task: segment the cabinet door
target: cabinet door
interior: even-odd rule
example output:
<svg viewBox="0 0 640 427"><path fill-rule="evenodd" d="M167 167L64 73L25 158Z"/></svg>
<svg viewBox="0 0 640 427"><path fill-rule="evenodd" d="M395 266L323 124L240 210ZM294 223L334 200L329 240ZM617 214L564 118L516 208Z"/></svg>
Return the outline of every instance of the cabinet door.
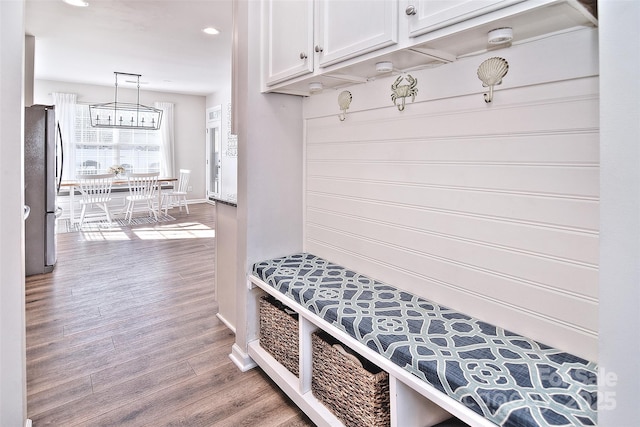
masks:
<svg viewBox="0 0 640 427"><path fill-rule="evenodd" d="M407 16L409 20L409 36L415 37L486 13L523 1L524 0L408 0L406 8L404 12Z"/></svg>
<svg viewBox="0 0 640 427"><path fill-rule="evenodd" d="M313 49L319 54L319 65L323 67L397 43L398 31L398 0L375 1L367 0L317 0L318 10L316 24L316 44Z"/></svg>
<svg viewBox="0 0 640 427"><path fill-rule="evenodd" d="M312 72L313 68L313 0L269 0L264 3L263 10L266 30L264 34L265 39L266 85L273 85L288 79Z"/></svg>

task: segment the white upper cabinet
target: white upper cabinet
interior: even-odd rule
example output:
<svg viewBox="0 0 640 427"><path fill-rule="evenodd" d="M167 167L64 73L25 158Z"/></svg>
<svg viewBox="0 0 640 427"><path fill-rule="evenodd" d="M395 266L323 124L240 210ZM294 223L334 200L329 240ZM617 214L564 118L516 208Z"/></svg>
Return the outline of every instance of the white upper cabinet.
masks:
<svg viewBox="0 0 640 427"><path fill-rule="evenodd" d="M513 27L513 44L573 28L597 26L597 18L578 0L262 0L263 70L264 74L263 91L308 96L319 85L325 90L369 81L379 75L375 70L376 62L393 62L394 72L448 63L468 54L486 51L495 47L488 44L487 33L495 28ZM498 46L506 49L510 45Z"/></svg>
<svg viewBox="0 0 640 427"><path fill-rule="evenodd" d="M263 16L265 28L264 37L266 55L264 55L266 74L265 82L268 87L280 82L312 72L314 67L313 36L313 0L268 0L263 3Z"/></svg>
<svg viewBox="0 0 640 427"><path fill-rule="evenodd" d="M397 43L398 33L398 0L308 0L268 0L264 2L263 17L265 28L265 62L266 72L265 85L270 86L316 71L320 68L329 66Z"/></svg>
<svg viewBox="0 0 640 427"><path fill-rule="evenodd" d="M316 30L314 51L319 54L318 59L320 67L324 67L382 48L396 44L398 40L398 0L377 1L365 0L317 0L317 13L315 25Z"/></svg>
<svg viewBox="0 0 640 427"><path fill-rule="evenodd" d="M508 6L515 3L521 2L524 0L409 0L404 12L409 17L409 33L410 37L416 37L435 30Z"/></svg>

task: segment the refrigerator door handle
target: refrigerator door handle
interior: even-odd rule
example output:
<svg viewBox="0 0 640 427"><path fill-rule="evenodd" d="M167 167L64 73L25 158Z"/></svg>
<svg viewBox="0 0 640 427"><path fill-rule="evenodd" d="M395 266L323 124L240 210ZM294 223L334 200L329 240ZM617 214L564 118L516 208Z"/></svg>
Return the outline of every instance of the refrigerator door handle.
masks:
<svg viewBox="0 0 640 427"><path fill-rule="evenodd" d="M56 191L56 194L59 194L63 175L64 165L64 152L62 135L60 125L58 121L57 126L57 130L59 138L60 160L59 174L58 179Z"/></svg>

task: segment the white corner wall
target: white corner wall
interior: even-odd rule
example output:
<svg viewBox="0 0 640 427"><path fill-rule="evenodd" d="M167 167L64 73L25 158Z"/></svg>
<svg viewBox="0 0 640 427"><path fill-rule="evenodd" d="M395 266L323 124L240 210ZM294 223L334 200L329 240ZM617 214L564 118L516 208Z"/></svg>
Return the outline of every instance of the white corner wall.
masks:
<svg viewBox="0 0 640 427"><path fill-rule="evenodd" d="M302 250L302 155L303 151L302 128L302 100L298 97L284 95L260 93L260 39L260 2L248 1L235 2L235 26L238 33L235 37L233 82L234 128L238 135L238 188L237 219L238 223L237 294L236 312L238 321L233 357L237 364L249 367L251 362L246 354L246 344L255 337L255 327L253 315L248 320L248 313L253 313L255 301L246 286L248 269L254 262Z"/></svg>
<svg viewBox="0 0 640 427"><path fill-rule="evenodd" d="M418 97L401 112L391 103L391 87L396 75L348 88L354 97L345 122L338 121L337 91L328 91L305 100L306 147L304 249L444 305L591 360L598 360L599 106L597 30L586 29L463 59L441 67L409 73L418 79ZM491 56L501 56L509 61L509 73L495 90L493 103L485 104L482 93L487 91L476 76L478 65Z"/></svg>
<svg viewBox="0 0 640 427"><path fill-rule="evenodd" d="M175 134L174 149L174 165L176 170L182 168L191 169L189 185L193 187L193 191L187 196L188 199L205 200L205 182L206 120L206 97L202 96L140 90L140 103L147 105L152 105L157 101L174 103L174 130ZM113 101L114 93L113 87L41 80L36 80L34 90L34 103L39 104L53 104L51 93L56 92L73 93L77 94L77 103L96 103ZM128 96L135 101L136 91L129 89L119 89L119 98Z"/></svg>
<svg viewBox="0 0 640 427"><path fill-rule="evenodd" d="M23 91L23 72L25 39L24 32L24 1L0 1L0 198L1 202L0 207L0 426L17 427L23 426L26 418L26 375L25 322L24 235L23 207L24 203L23 174L23 120L24 114Z"/></svg>
<svg viewBox="0 0 640 427"><path fill-rule="evenodd" d="M599 327L600 331L599 362L598 425L602 427L634 426L639 424L640 416L638 393L640 386L640 366L638 362L640 317L640 81L640 1L599 1L598 5L600 18L601 126L601 182Z"/></svg>

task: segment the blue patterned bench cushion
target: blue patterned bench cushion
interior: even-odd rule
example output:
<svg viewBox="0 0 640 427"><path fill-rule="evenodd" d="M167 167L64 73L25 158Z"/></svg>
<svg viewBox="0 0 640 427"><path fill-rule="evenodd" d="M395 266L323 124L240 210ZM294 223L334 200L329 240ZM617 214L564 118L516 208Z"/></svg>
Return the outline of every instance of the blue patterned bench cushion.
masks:
<svg viewBox="0 0 640 427"><path fill-rule="evenodd" d="M596 426L596 364L518 335L408 293L310 254L302 253L257 263L253 267L253 275L391 361L500 426Z"/></svg>

